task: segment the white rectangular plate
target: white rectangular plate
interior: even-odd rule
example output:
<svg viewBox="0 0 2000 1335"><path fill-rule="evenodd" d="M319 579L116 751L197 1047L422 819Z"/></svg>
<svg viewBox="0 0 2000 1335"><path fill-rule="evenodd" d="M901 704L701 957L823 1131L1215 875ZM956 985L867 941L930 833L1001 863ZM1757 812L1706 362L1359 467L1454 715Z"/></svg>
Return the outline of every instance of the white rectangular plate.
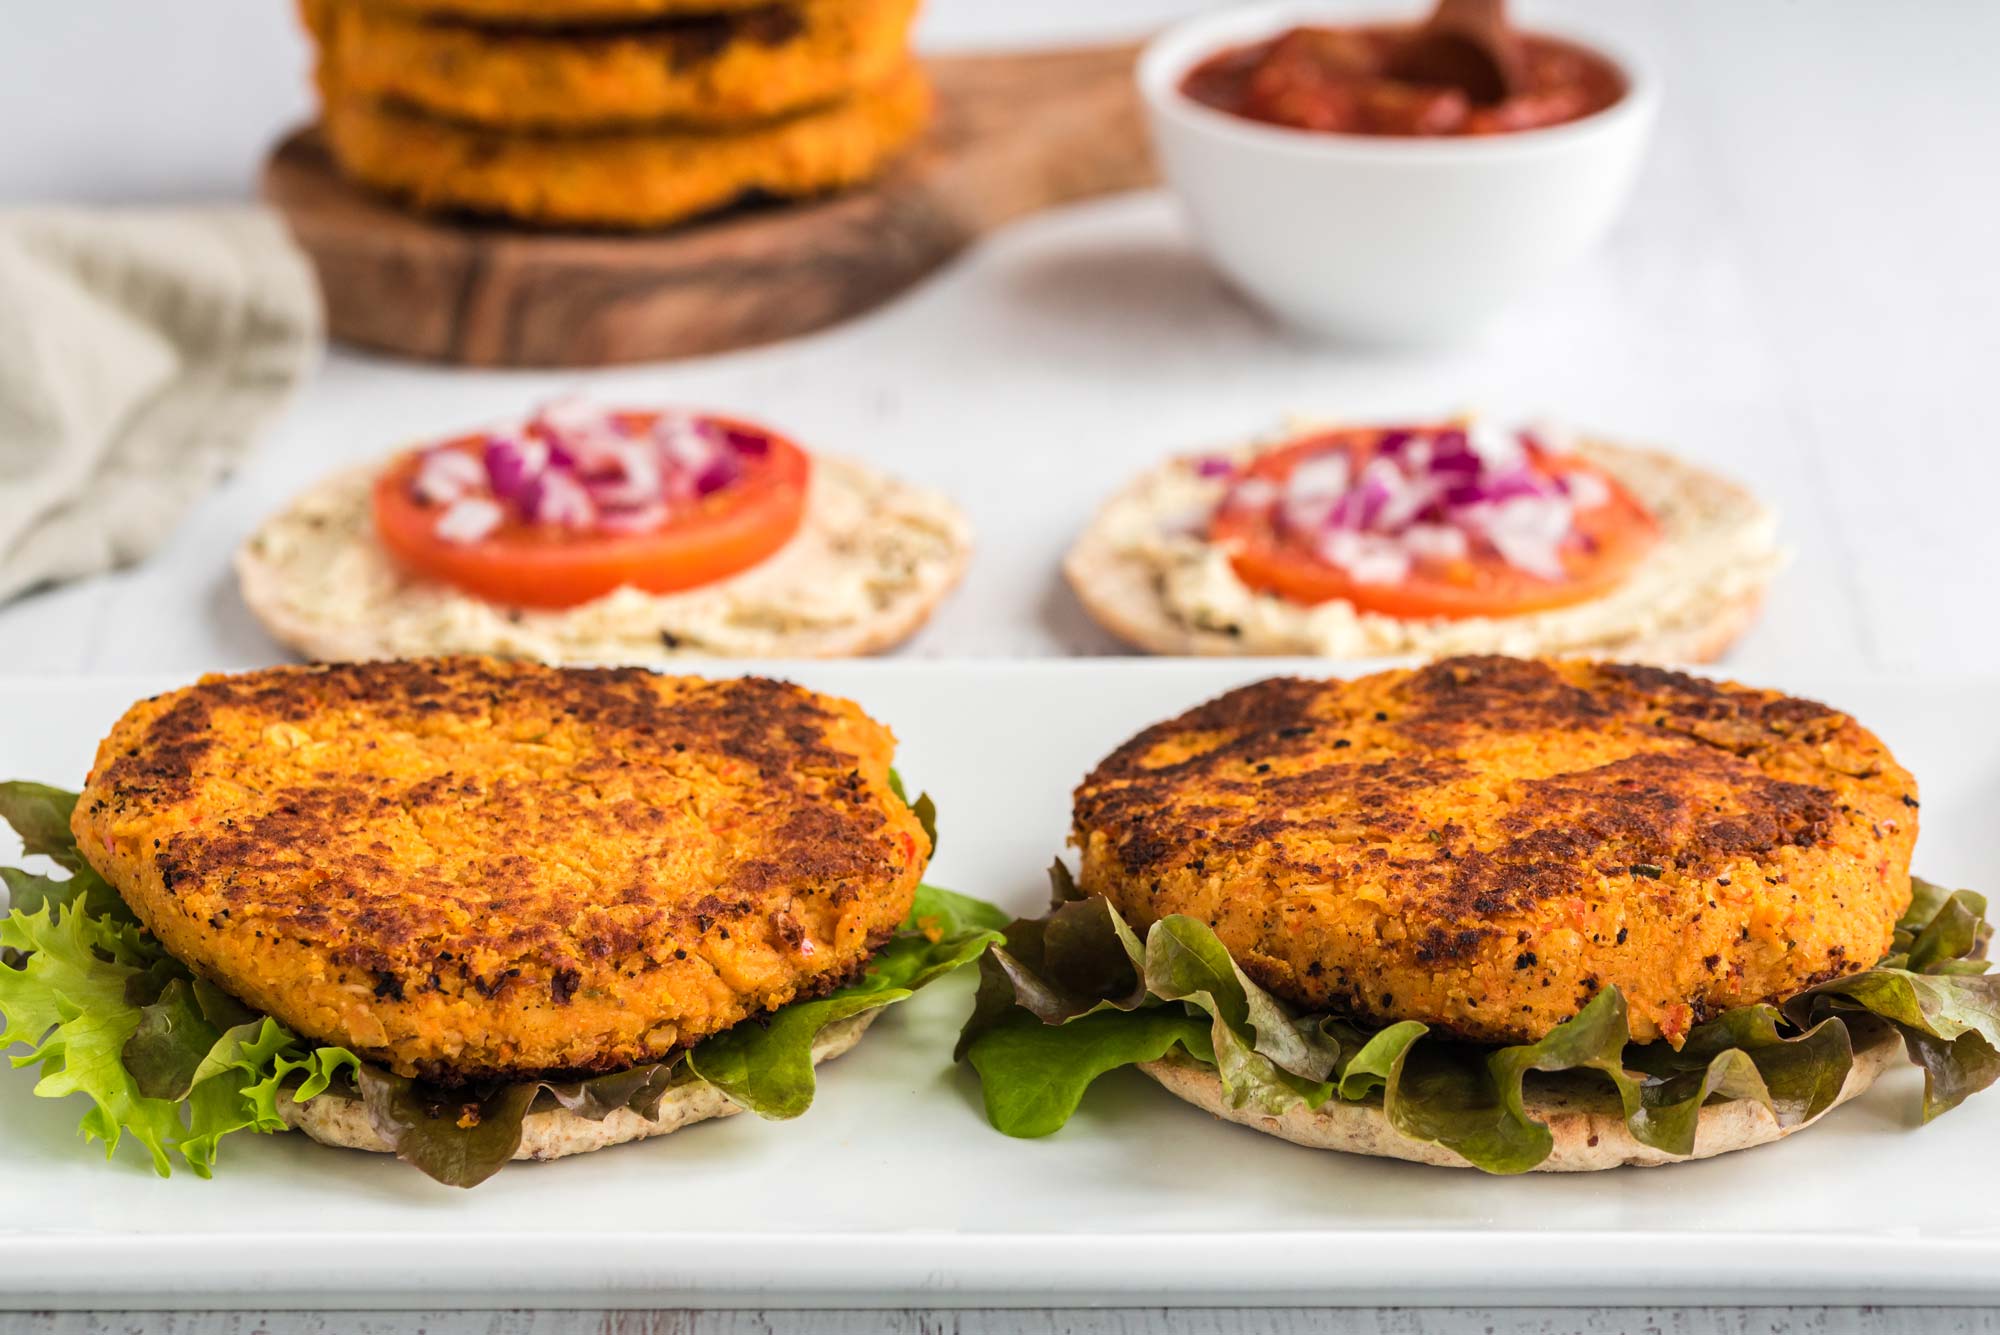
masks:
<svg viewBox="0 0 2000 1335"><path fill-rule="evenodd" d="M1804 1136L1753 1152L1658 1170L1500 1178L1308 1151L1217 1122L1127 1071L1101 1081L1066 1130L1041 1142L1007 1140L983 1123L975 1079L949 1064L953 1036L970 998L970 976L954 979L893 1012L854 1053L823 1070L818 1104L789 1125L741 1117L578 1159L513 1167L471 1193L445 1188L388 1159L325 1149L294 1136L232 1138L214 1180L160 1179L127 1150L108 1163L77 1138L78 1105L31 1098L28 1074L0 1071L0 1303L13 1306L822 1306L1321 1303L1993 1301L2000 1293L2000 1093L1979 1097L1930 1127L1917 1127L1918 1080L1903 1071ZM1309 664L1105 661L1028 664L867 663L764 669L855 698L899 733L901 771L939 798L943 837L931 879L1027 912L1045 903L1044 868L1066 835L1070 789L1095 761L1136 729L1243 681ZM2000 681L1863 681L1830 674L1771 684L1840 704L1881 733L1924 784L1920 872L1954 884L2000 888ZM77 786L104 731L133 698L176 683L0 681L0 774Z"/></svg>

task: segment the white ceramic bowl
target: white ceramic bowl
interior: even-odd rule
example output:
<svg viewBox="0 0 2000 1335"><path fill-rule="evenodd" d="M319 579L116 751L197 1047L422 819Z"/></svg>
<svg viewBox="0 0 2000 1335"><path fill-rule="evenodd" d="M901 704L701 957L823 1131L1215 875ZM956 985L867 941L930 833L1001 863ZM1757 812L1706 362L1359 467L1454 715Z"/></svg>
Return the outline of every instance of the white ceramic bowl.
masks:
<svg viewBox="0 0 2000 1335"><path fill-rule="evenodd" d="M1630 191L1655 117L1658 85L1644 65L1592 38L1572 38L1618 65L1629 89L1613 107L1580 120L1550 128L1473 138L1394 138L1298 130L1250 121L1195 102L1179 89L1190 68L1225 48L1263 40L1296 25L1371 22L1341 8L1295 2L1229 8L1184 22L1154 39L1140 57L1137 78L1162 167L1213 262L1237 286L1285 320L1314 334L1373 344L1437 344L1469 336L1603 236Z"/></svg>

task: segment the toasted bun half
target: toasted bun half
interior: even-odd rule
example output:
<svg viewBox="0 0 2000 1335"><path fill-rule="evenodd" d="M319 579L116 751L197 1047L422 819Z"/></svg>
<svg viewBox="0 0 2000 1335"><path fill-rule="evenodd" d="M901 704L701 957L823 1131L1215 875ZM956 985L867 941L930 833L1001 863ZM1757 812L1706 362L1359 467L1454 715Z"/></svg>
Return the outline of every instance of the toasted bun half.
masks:
<svg viewBox="0 0 2000 1335"><path fill-rule="evenodd" d="M1711 1103L1701 1108L1693 1154L1671 1155L1639 1142L1627 1127L1617 1095L1604 1081L1580 1077L1573 1080L1550 1079L1528 1089L1527 1112L1548 1126L1554 1138L1553 1152L1531 1172L1587 1172L1626 1166L1651 1167L1702 1159L1775 1142L1820 1120L1782 1128L1763 1106L1744 1099ZM1407 1137L1393 1129L1380 1105L1328 1102L1315 1112L1301 1106L1281 1115L1228 1107L1216 1070L1176 1054L1168 1058L1140 1064L1140 1069L1175 1095L1224 1119L1307 1147L1455 1168L1473 1167L1464 1158L1441 1146ZM1842 1090L1827 1112L1866 1091L1900 1056L1902 1039L1887 1025L1865 1020L1849 1022L1855 1038L1854 1063Z"/></svg>
<svg viewBox="0 0 2000 1335"><path fill-rule="evenodd" d="M1300 607L1237 584L1223 557L1173 530L1185 527L1192 490L1185 461L1173 461L1143 476L1105 504L1066 556L1064 574L1086 612L1113 635L1142 650L1167 656L1298 655L1353 659L1495 652L1523 656L1586 654L1634 661L1700 663L1719 658L1754 622L1770 579L1783 564L1772 513L1741 486L1665 453L1587 441L1578 451L1617 475L1660 519L1663 537L1655 558L1624 586L1599 600L1528 617L1416 622L1357 612L1343 604L1325 610ZM1227 605L1201 606L1213 598Z"/></svg>
<svg viewBox="0 0 2000 1335"><path fill-rule="evenodd" d="M531 1113L524 1119L522 1140L514 1160L553 1160L670 1133L705 1120L733 1115L742 1110L711 1085L695 1084L668 1092L651 1120L623 1108L597 1121L560 1109ZM281 1093L277 1104L282 1117L294 1129L325 1145L383 1153L393 1149L375 1126L364 1104L357 1098L322 1097L300 1104ZM881 1012L878 1008L829 1024L815 1040L811 1055L816 1065L840 1056L852 1048Z"/></svg>
<svg viewBox="0 0 2000 1335"><path fill-rule="evenodd" d="M626 588L579 607L554 611L507 608L400 572L375 536L369 497L379 464L350 470L321 481L259 527L238 551L235 562L242 599L272 636L312 661L333 662L469 653L574 664L651 662L702 657L819 658L862 656L890 649L917 632L962 577L971 555L971 527L949 499L848 461L816 456L805 515L794 538L770 558L733 577L682 592L656 595Z"/></svg>

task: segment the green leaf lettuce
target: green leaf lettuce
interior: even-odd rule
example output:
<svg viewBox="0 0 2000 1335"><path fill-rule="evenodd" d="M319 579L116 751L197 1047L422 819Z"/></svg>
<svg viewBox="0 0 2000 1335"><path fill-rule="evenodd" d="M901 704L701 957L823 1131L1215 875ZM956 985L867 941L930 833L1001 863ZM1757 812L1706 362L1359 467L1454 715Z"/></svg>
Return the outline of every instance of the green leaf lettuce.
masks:
<svg viewBox="0 0 2000 1335"><path fill-rule="evenodd" d="M1008 1135L1041 1136L1061 1128L1098 1075L1171 1054L1215 1068L1228 1104L1275 1114L1336 1099L1377 1105L1400 1134L1449 1148L1490 1173L1525 1172L1550 1155L1554 1141L1527 1104L1531 1078L1567 1072L1602 1081L1618 1096L1635 1139L1672 1154L1691 1153L1701 1107L1710 1099L1750 1099L1768 1108L1782 1127L1801 1124L1833 1106L1853 1064L1852 1020L1893 1023L1927 1077L1925 1115L1933 1117L2000 1078L2000 979L1986 974L1984 899L1918 881L1890 954L1874 968L1811 989L1783 1003L1735 1009L1694 1028L1681 1048L1632 1042L1623 995L1608 987L1538 1042L1500 1047L1456 1042L1410 1020L1367 1032L1337 1016L1297 1015L1245 975L1205 923L1178 914L1159 920L1141 938L1105 900L1081 895L1058 862L1050 914L1012 922L980 963L980 988L957 1051L980 1074L989 1121Z"/></svg>

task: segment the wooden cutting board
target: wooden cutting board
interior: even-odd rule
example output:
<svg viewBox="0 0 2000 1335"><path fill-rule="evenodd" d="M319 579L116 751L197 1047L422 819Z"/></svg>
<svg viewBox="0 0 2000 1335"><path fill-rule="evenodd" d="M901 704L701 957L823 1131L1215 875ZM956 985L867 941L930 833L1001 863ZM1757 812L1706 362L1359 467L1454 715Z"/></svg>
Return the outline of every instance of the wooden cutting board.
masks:
<svg viewBox="0 0 2000 1335"><path fill-rule="evenodd" d="M1131 77L1135 46L937 58L927 62L938 92L938 118L925 140L883 179L863 189L822 200L747 208L674 230L641 234L566 233L413 216L339 177L315 129L299 130L276 147L264 168L262 191L284 214L318 269L332 336L359 346L414 357L485 367L590 366L707 354L795 336L863 312L898 294L1001 224L1052 204L1144 186L1156 179Z"/></svg>

